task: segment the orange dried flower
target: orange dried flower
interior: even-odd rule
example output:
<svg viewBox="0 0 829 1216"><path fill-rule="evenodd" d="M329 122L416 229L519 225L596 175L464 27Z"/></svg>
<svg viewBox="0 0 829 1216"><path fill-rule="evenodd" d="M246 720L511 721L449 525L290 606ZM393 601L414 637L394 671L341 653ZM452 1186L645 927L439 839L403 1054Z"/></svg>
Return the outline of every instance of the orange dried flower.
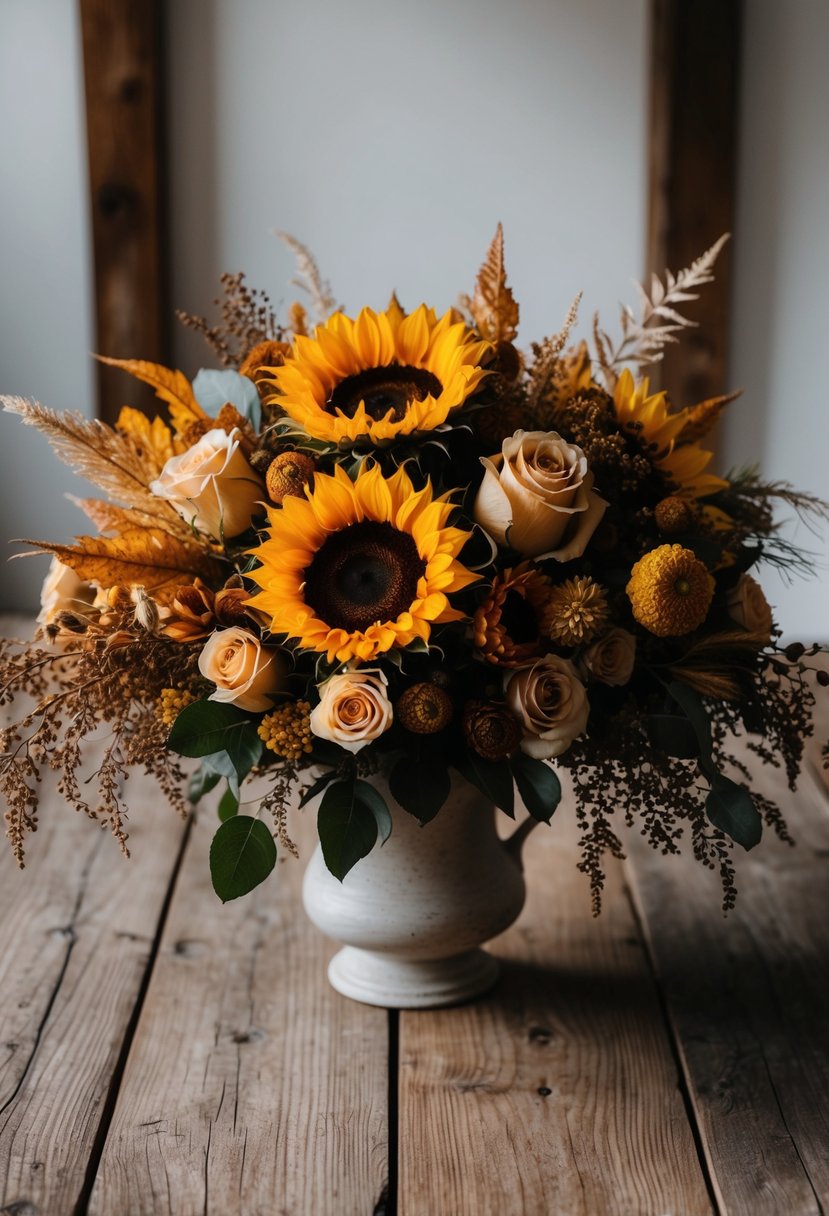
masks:
<svg viewBox="0 0 829 1216"><path fill-rule="evenodd" d="M714 580L703 563L691 551L677 544L665 544L648 553L634 565L626 590L631 603L635 619L653 634L661 637L685 635L698 628L706 618L714 590Z"/></svg>
<svg viewBox="0 0 829 1216"><path fill-rule="evenodd" d="M465 707L462 720L464 734L470 747L483 758L491 760L503 759L511 755L519 745L523 734L521 724L503 705L478 701L469 701Z"/></svg>
<svg viewBox="0 0 829 1216"><path fill-rule="evenodd" d="M305 454L293 451L279 453L271 462L266 473L266 486L270 500L279 505L288 496L304 497L304 488L309 482L316 468L314 460Z"/></svg>
<svg viewBox="0 0 829 1216"><path fill-rule="evenodd" d="M511 668L522 665L541 652L541 622L551 590L550 580L527 560L504 571L494 579L488 596L479 607L473 619L473 636L475 645L484 659L499 666Z"/></svg>

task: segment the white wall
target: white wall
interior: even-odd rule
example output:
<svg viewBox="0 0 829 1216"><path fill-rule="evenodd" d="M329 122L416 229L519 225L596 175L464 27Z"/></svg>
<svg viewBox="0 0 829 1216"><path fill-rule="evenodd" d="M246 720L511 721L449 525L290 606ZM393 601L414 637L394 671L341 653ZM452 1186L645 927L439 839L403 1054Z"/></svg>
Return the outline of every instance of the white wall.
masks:
<svg viewBox="0 0 829 1216"><path fill-rule="evenodd" d="M91 282L81 52L75 5L64 0L2 0L0 11L0 227L2 278L0 294L0 392L36 397L52 408L73 408L89 414L93 398ZM66 489L81 490L84 485L54 460L45 440L11 416L0 414L0 610L33 606L49 559L33 557L7 564L8 537L67 538L83 527L83 515L62 498Z"/></svg>
<svg viewBox="0 0 829 1216"><path fill-rule="evenodd" d="M829 5L823 0L753 0L745 6L744 56L737 217L735 228L735 284L731 380L746 389L742 399L730 407L723 438L724 467L758 461L767 478L786 480L829 499L829 369L824 358L829 340L829 97L826 66L829 53ZM818 553L819 579L788 584L774 571L767 571L763 582L789 637L829 640L829 531L817 537L801 526L786 529L803 547Z"/></svg>

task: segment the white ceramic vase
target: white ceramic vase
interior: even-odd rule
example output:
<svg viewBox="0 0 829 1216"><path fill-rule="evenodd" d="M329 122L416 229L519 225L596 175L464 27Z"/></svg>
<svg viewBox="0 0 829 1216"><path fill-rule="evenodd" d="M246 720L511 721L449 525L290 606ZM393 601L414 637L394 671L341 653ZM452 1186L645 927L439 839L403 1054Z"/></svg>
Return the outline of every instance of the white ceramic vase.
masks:
<svg viewBox="0 0 829 1216"><path fill-rule="evenodd" d="M385 845L379 843L340 882L329 873L318 845L308 865L303 882L303 900L308 916L324 933L345 944L330 962L328 974L332 987L348 997L372 1005L393 1008L426 1008L453 1004L476 997L492 986L498 977L497 961L479 947L508 927L518 917L526 897L519 852L527 827L518 828L511 841L501 842L496 832L494 808L477 789L453 773L450 797L435 818L423 827L395 802L384 779L372 779L391 810L394 828Z"/></svg>

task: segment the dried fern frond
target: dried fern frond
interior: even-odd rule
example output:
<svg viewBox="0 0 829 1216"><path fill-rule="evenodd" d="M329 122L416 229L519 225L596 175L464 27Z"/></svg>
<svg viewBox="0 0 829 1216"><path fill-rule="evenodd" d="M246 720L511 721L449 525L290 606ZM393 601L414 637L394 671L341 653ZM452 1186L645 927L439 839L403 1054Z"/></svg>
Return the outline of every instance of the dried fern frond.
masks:
<svg viewBox="0 0 829 1216"><path fill-rule="evenodd" d="M284 329L279 325L267 293L248 287L243 272L233 274L224 273L220 278L223 296L213 301L220 309L220 320L212 326L204 317L177 310L177 319L187 327L201 334L224 366L238 368L249 351L262 342L281 341L284 337Z"/></svg>
<svg viewBox="0 0 829 1216"><path fill-rule="evenodd" d="M679 311L678 305L698 299L699 293L697 289L714 280L713 268L719 253L731 234L725 234L687 268L676 274L666 270L663 282L656 274L652 274L649 292L642 284L636 283L639 300L639 316L628 305L620 309L621 336L615 345L599 322L598 313L594 318L593 330L595 362L603 377L606 386L611 392L624 365L631 362L640 370L661 360L666 346L677 341L676 332L697 325Z"/></svg>
<svg viewBox="0 0 829 1216"><path fill-rule="evenodd" d="M18 415L26 425L33 426L47 436L57 456L74 471L102 490L115 502L137 510L157 521L156 525L173 536L191 536L186 525L168 502L155 496L149 489L149 484L157 475L156 459L133 442L129 434L117 432L98 419L89 420L74 412L56 413L33 401L14 396L0 396L0 403L5 411Z"/></svg>
<svg viewBox="0 0 829 1216"><path fill-rule="evenodd" d="M485 260L478 273L473 297L462 296L460 304L470 315L481 336L495 345L504 342L512 342L517 334L519 318L519 307L511 289L507 286L504 262L504 244L503 225L499 223Z"/></svg>
<svg viewBox="0 0 829 1216"><path fill-rule="evenodd" d="M579 292L571 304L562 327L558 332L544 339L541 343L533 344L533 362L529 372L528 393L528 402L531 410L535 410L549 395L554 388L560 359L576 321L583 293Z"/></svg>
<svg viewBox="0 0 829 1216"><path fill-rule="evenodd" d="M297 273L291 282L309 295L317 319L322 322L338 308L329 283L323 280L315 259L306 246L290 234L282 231L275 231L275 235L294 253L297 264Z"/></svg>

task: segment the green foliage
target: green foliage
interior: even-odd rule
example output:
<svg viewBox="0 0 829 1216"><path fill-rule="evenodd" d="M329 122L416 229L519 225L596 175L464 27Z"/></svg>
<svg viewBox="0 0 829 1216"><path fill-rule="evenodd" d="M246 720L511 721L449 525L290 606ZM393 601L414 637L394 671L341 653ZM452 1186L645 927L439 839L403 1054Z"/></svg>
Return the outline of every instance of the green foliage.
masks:
<svg viewBox="0 0 829 1216"><path fill-rule="evenodd" d="M391 792L400 806L419 820L422 825L430 821L437 814L448 798L451 785L449 773L446 764L436 759L405 756L396 762L390 773L389 784Z"/></svg>
<svg viewBox="0 0 829 1216"><path fill-rule="evenodd" d="M170 749L183 756L203 758L202 768L212 774L227 777L232 790L238 797L239 785L262 756L263 744L257 733L255 724L244 714L233 706L201 699L191 704L181 711L172 728L168 742Z"/></svg>
<svg viewBox="0 0 829 1216"><path fill-rule="evenodd" d="M519 752L511 761L512 772L519 794L526 808L532 817L542 822L549 822L561 799L562 793L559 778L549 764Z"/></svg>
<svg viewBox="0 0 829 1216"><path fill-rule="evenodd" d="M649 739L655 748L669 756L682 759L695 759L699 757L700 749L695 730L688 718L680 715L666 714L653 714L644 719Z"/></svg>
<svg viewBox="0 0 829 1216"><path fill-rule="evenodd" d="M221 774L213 770L203 763L189 779L187 797L189 802L195 805L221 781Z"/></svg>
<svg viewBox="0 0 829 1216"><path fill-rule="evenodd" d="M221 822L224 822L238 814L239 801L237 797L229 787L222 796L218 805L218 816Z"/></svg>
<svg viewBox="0 0 829 1216"><path fill-rule="evenodd" d="M270 832L260 820L247 816L235 815L221 824L213 838L210 851L210 867L213 888L224 903L247 894L267 878L273 869L277 858L276 845Z"/></svg>
<svg viewBox="0 0 829 1216"><path fill-rule="evenodd" d="M391 816L381 796L366 781L336 781L325 789L318 813L318 831L324 860L330 872L341 881L353 866L370 852L376 843L379 829L382 839L386 839L391 829Z"/></svg>
<svg viewBox="0 0 829 1216"><path fill-rule="evenodd" d="M485 760L469 749L454 760L455 768L474 785L495 805L514 818L514 786L512 769L508 760Z"/></svg>

